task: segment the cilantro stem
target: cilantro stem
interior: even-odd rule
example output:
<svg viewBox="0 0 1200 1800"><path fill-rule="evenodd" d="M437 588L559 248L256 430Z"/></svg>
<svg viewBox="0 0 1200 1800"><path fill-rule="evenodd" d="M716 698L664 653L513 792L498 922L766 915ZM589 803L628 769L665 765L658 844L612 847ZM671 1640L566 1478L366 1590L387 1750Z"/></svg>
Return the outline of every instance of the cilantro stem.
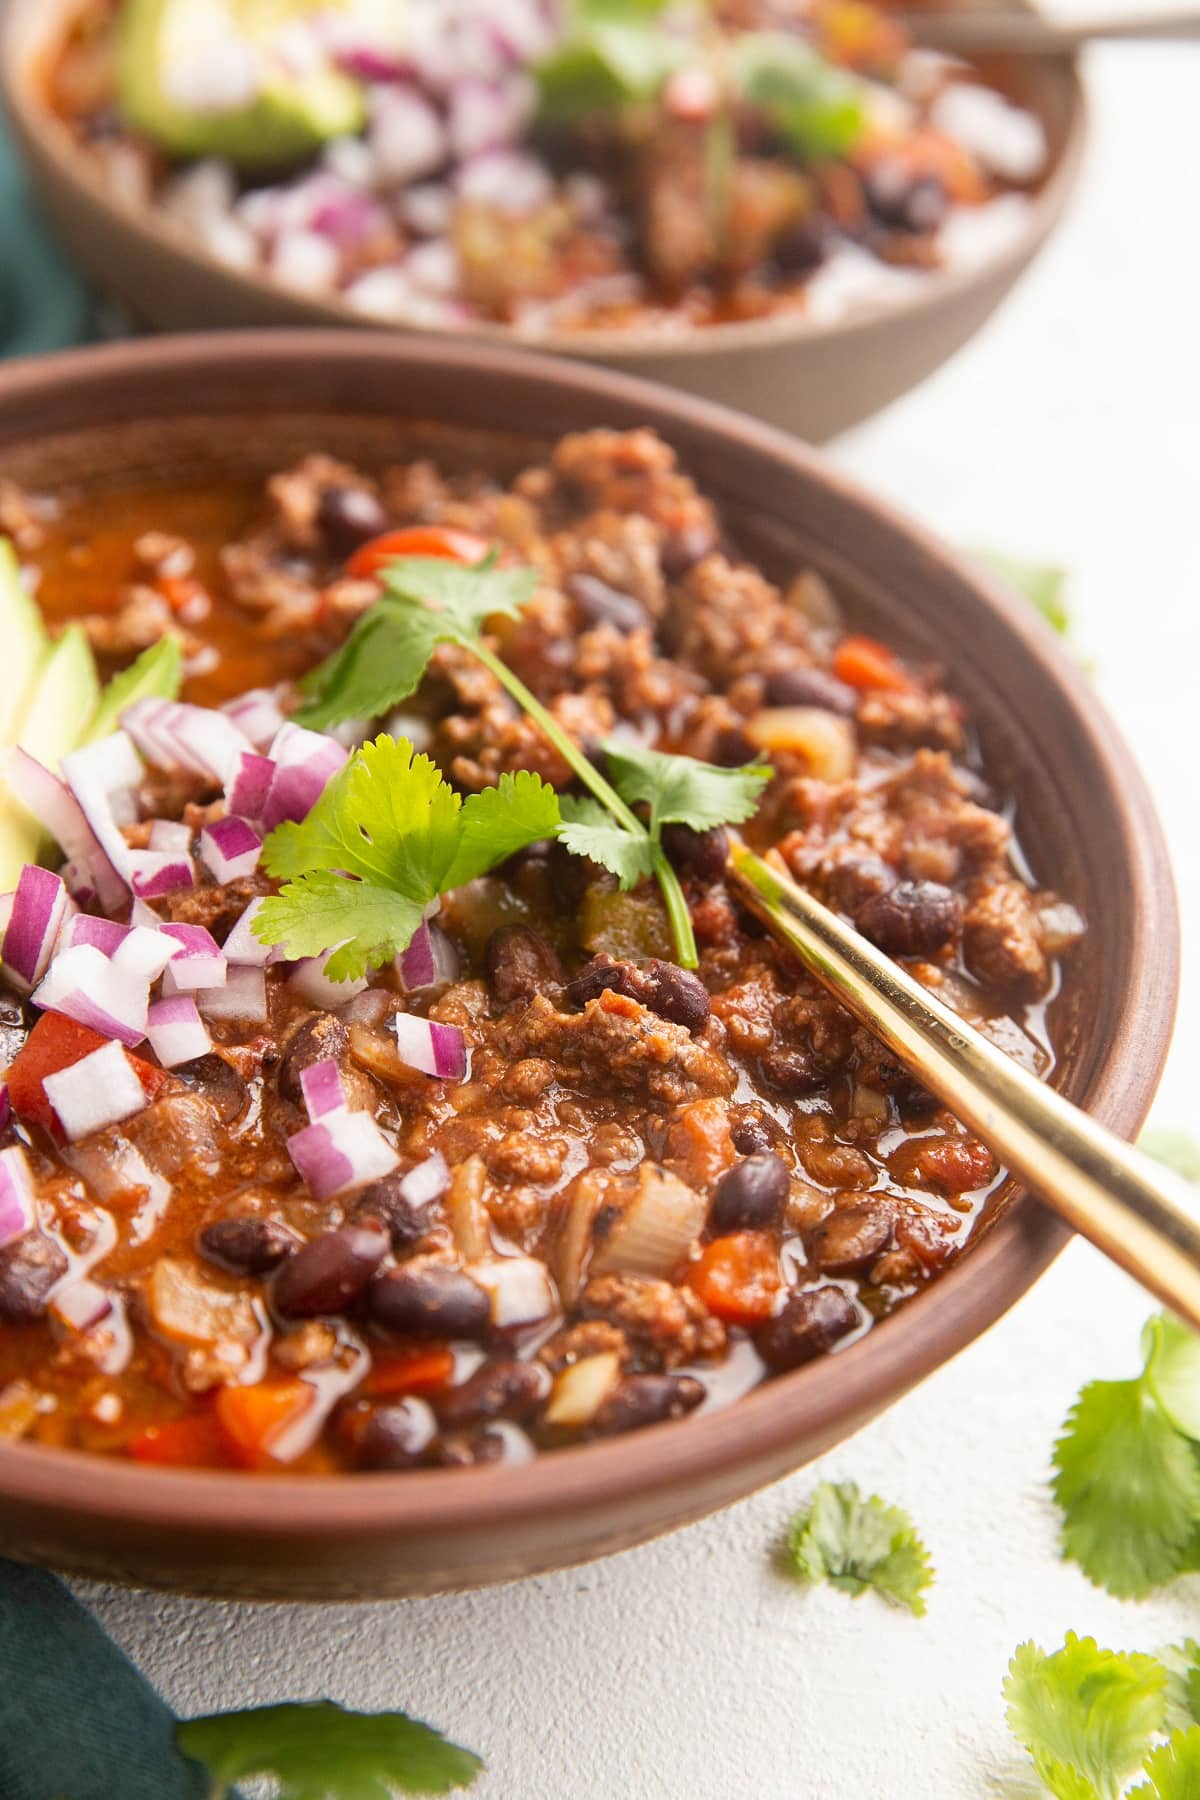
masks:
<svg viewBox="0 0 1200 1800"><path fill-rule="evenodd" d="M477 638L459 634L455 640L481 662L534 722L587 789L627 831L651 839L654 845L654 868L670 924L679 964L688 969L696 968L699 959L688 908L676 873L662 849L657 836L649 831L545 707L512 670Z"/></svg>

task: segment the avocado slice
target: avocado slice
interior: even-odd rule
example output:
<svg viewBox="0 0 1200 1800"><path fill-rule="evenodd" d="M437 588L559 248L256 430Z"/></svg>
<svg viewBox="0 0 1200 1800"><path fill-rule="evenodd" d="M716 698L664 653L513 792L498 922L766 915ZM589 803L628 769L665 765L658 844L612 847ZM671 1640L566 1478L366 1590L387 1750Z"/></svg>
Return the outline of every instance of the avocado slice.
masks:
<svg viewBox="0 0 1200 1800"><path fill-rule="evenodd" d="M35 682L16 741L48 769L56 772L64 755L75 747L95 711L99 695L99 682L94 657L85 632L77 625L69 626L52 646ZM0 893L14 888L23 864L39 860L49 841L43 827L9 792L0 793Z"/></svg>
<svg viewBox="0 0 1200 1800"><path fill-rule="evenodd" d="M247 169L280 167L306 159L330 139L359 130L366 116L364 87L321 57L287 56L279 44L285 29L330 8L326 0L128 0L121 14L118 41L118 98L126 121L171 154L183 157L218 156Z"/></svg>
<svg viewBox="0 0 1200 1800"><path fill-rule="evenodd" d="M38 672L45 660L50 647L37 604L24 585L15 549L7 538L0 538L0 642L3 646L4 678L0 685L0 746L16 741Z"/></svg>

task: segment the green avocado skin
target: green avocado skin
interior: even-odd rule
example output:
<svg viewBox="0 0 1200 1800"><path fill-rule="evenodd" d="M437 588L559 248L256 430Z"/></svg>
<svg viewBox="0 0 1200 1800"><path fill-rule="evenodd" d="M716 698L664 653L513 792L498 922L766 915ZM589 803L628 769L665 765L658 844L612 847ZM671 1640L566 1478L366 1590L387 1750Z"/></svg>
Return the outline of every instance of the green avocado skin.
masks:
<svg viewBox="0 0 1200 1800"><path fill-rule="evenodd" d="M183 158L220 157L246 169L274 169L304 160L332 138L359 131L365 120L365 96L360 84L334 68L323 68L296 79L281 73L265 81L251 105L226 111L195 111L170 100L162 84L163 48L174 8L191 0L125 0L119 23L117 69L119 106L127 123L172 156ZM235 11L245 35L251 39L280 24L319 9L313 0L242 0Z"/></svg>

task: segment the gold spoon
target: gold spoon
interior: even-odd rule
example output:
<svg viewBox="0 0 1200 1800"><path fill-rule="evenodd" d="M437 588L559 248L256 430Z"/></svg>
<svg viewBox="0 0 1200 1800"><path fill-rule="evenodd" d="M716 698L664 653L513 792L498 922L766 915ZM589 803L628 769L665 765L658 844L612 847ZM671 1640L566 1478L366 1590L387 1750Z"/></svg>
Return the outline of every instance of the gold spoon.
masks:
<svg viewBox="0 0 1200 1800"><path fill-rule="evenodd" d="M926 1086L1047 1204L1195 1328L1200 1329L1200 1203L1190 1186L1114 1135L1016 1063L853 928L743 844L735 843L730 852L730 878L741 899L835 996L884 1043L902 1065Z"/></svg>
<svg viewBox="0 0 1200 1800"><path fill-rule="evenodd" d="M999 53L1042 55L1068 54L1095 40L1154 40L1185 41L1200 40L1200 11L1155 10L1121 14L1099 14L1086 19L1057 21L1026 12L990 7L947 10L915 11L895 15L917 45L960 55Z"/></svg>

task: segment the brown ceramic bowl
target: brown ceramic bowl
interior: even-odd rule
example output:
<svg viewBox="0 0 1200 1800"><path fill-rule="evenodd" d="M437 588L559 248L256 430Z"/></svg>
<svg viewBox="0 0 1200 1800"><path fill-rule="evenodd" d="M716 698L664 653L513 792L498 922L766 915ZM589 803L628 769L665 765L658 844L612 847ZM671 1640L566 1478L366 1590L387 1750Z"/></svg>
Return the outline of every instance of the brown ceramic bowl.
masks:
<svg viewBox="0 0 1200 1800"><path fill-rule="evenodd" d="M1066 206L1078 170L1084 139L1084 95L1073 58L994 59L990 69L999 84L1040 118L1051 153L1047 173L1029 206L1023 232L978 268L929 276L914 297L880 306L828 325L799 314L684 331L672 339L638 330L554 334L522 340L504 326L474 325L469 335L497 343L526 342L530 348L595 361L740 408L816 442L868 416L925 378L979 329L1041 247ZM0 93L42 201L65 246L101 292L115 297L139 322L158 329L185 330L243 326L319 324L377 329L373 322L339 301L306 297L262 276L237 272L216 261L156 209L118 201L43 102L43 71L78 0L11 0L0 51Z"/></svg>
<svg viewBox="0 0 1200 1800"><path fill-rule="evenodd" d="M472 453L506 465L569 428L652 426L675 446L746 552L781 577L803 560L833 581L855 623L943 664L978 724L989 764L1018 795L1023 844L1038 875L1081 906L1090 923L1058 1012L1061 1086L1113 1130L1133 1135L1147 1112L1169 1041L1177 984L1177 914L1165 848L1143 782L1089 686L1035 615L954 555L834 474L797 442L720 408L621 376L499 349L366 334L306 332L151 340L8 366L0 372L0 473L40 488L154 479L173 464L263 474L284 457L318 446L368 461L403 451L431 420L472 434ZM1067 1240L1068 1229L1029 1198L1013 1193L960 1261L927 1292L847 1349L761 1387L729 1408L607 1442L550 1453L523 1467L309 1478L181 1472L17 1443L0 1445L0 1543L12 1553L92 1576L237 1596L363 1599L483 1584L598 1557L695 1519L794 1469L857 1428L984 1330L1027 1289Z"/></svg>

